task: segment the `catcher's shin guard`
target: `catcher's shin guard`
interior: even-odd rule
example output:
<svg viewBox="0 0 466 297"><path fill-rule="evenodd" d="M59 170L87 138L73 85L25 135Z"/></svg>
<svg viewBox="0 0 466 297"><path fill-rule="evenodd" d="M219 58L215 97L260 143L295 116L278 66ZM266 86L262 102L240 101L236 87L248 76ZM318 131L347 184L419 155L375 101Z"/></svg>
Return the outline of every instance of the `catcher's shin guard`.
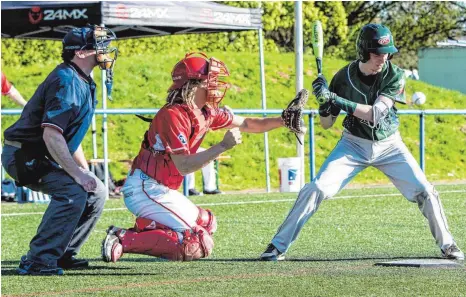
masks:
<svg viewBox="0 0 466 297"><path fill-rule="evenodd" d="M206 257L211 254L213 247L213 239L205 229L199 226L195 226L192 231L187 230L183 232L183 240L180 242L177 232L167 229L157 229L140 232L136 232L131 229L126 230L122 229L117 234L123 249L123 253L132 253L149 255L163 258L174 261L190 261Z"/></svg>
<svg viewBox="0 0 466 297"><path fill-rule="evenodd" d="M208 209L204 209L200 207L198 207L199 211L199 214L196 223L200 226L206 229L209 233L211 235L216 232L217 228L217 223L216 218L212 212Z"/></svg>
<svg viewBox="0 0 466 297"><path fill-rule="evenodd" d="M136 232L140 232L145 231L158 229L167 230L171 230L170 228L153 220L141 217L137 217L136 220L135 224L134 229Z"/></svg>

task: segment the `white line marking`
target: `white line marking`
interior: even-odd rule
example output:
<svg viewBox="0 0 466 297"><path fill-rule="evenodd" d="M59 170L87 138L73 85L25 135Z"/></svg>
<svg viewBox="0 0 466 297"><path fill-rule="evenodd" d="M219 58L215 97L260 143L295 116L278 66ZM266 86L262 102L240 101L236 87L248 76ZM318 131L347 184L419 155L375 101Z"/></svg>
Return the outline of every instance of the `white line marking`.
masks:
<svg viewBox="0 0 466 297"><path fill-rule="evenodd" d="M247 201L228 202L214 203L207 203L195 204L198 206L215 206L232 205L255 204L272 203L289 202L297 200L294 198L292 199L281 199L269 200ZM400 193L391 193L387 194L383 194L361 195L357 195L337 196L326 200L350 199L355 198L365 198L378 197L399 196L403 195ZM37 215L45 213L43 212L30 212L28 213L17 213L1 214L2 217L18 216L31 215ZM439 191L439 193L466 193L466 190L452 190L450 191ZM102 210L104 211L116 211L127 210L127 208L111 208L107 209Z"/></svg>

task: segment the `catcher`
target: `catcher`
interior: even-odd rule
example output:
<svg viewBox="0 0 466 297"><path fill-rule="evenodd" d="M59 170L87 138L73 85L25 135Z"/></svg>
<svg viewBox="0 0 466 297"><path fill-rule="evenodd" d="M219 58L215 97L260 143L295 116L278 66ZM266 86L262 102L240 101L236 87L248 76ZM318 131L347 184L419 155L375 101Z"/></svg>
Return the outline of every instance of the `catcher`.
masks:
<svg viewBox="0 0 466 297"><path fill-rule="evenodd" d="M143 254L178 261L188 261L206 257L211 254L214 244L212 235L217 229L216 219L211 211L198 207L178 191L182 183L184 175L197 171L223 153L241 143L241 132L260 133L286 126L294 133L305 134L302 124L301 112L308 97L308 90L302 90L283 112L281 117L267 118L244 118L233 114L227 109L218 107L229 85L220 79L229 75L227 68L223 62L212 57L208 58L204 53L190 53L175 65L171 75L173 83L168 90L166 103L155 116L145 134L139 153L135 159L122 189L126 206L137 218L133 228L126 229L110 226L102 245L102 257L105 262L116 262L125 253ZM222 141L206 150L196 153L208 130L228 129Z"/></svg>

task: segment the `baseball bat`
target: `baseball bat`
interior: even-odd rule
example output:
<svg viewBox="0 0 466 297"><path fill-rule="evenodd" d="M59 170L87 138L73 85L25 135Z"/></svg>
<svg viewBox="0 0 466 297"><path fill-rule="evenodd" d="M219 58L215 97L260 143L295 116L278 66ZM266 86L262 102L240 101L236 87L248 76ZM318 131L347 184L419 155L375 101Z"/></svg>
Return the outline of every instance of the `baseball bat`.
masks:
<svg viewBox="0 0 466 297"><path fill-rule="evenodd" d="M320 21L316 20L313 24L312 29L312 46L313 50L316 60L318 75L322 75L322 69L323 47L324 47L323 40L323 34L322 25Z"/></svg>
<svg viewBox="0 0 466 297"><path fill-rule="evenodd" d="M312 29L312 44L314 55L315 55L318 74L318 76L322 75L323 49L324 46L323 41L323 34L322 25L320 21L316 20L313 24ZM317 98L317 100L320 104L324 104L325 100L320 94Z"/></svg>

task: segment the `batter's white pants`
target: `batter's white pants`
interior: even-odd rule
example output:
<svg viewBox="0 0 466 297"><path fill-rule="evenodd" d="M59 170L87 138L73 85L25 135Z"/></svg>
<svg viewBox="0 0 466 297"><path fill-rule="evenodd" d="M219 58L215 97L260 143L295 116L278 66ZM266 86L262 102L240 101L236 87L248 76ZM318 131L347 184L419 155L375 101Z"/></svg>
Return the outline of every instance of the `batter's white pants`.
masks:
<svg viewBox="0 0 466 297"><path fill-rule="evenodd" d="M216 180L216 172L214 166L214 162L209 162L206 166L201 169L204 183L204 187L203 190L206 191L214 191L217 189ZM188 187L188 189L194 189L195 187L195 172L188 174L185 177L187 181ZM201 152L206 150L203 148L198 148L197 153Z"/></svg>
<svg viewBox="0 0 466 297"><path fill-rule="evenodd" d="M122 189L125 205L135 216L150 219L166 226L178 232L182 232L188 230L197 225L196 222L199 212L197 206L181 193L158 183L137 168L131 176L129 173Z"/></svg>
<svg viewBox="0 0 466 297"><path fill-rule="evenodd" d="M317 210L322 201L335 195L342 189L360 172L369 166L373 166L383 172L392 182L407 200L418 203L419 208L428 221L432 233L438 246L444 249L455 242L449 231L446 219L438 193L427 180L425 175L397 132L393 135L381 141L371 141L354 136L345 131L340 140L321 167L316 179L311 183L306 184L299 193L296 201L285 220L278 230L272 242L279 251L286 252L299 233L306 222Z"/></svg>

